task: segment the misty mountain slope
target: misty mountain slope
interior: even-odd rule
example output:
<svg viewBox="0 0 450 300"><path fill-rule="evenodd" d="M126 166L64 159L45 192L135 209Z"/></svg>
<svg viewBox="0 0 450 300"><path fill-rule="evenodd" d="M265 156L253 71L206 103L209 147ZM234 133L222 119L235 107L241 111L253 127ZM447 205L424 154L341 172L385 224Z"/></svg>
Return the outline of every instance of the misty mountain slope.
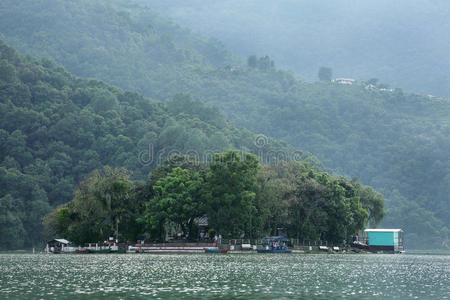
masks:
<svg viewBox="0 0 450 300"><path fill-rule="evenodd" d="M0 249L30 247L41 241L42 234L41 219L51 209L72 199L75 185L90 172L105 165L125 167L131 171L134 179L143 180L153 168L161 163L169 156L179 153L192 155L199 160L211 158L212 153L235 149L252 152L269 161L277 158L273 155L279 152L292 154L292 159L308 161L319 168L320 164L314 157L285 144L237 128L227 121L218 109L207 106L184 95L178 95L166 104L145 98L135 93L126 92L97 80L82 80L68 73L61 67L48 60L38 60L30 57L24 58L0 40L0 235Z"/></svg>
<svg viewBox="0 0 450 300"><path fill-rule="evenodd" d="M168 94L183 82L190 81L218 66L229 64L233 61L232 56L217 42L192 35L178 26L159 17L153 11L145 10L145 15L141 16L139 10L134 10L133 19L127 11L116 11L108 1L67 1L55 0L37 1L31 0L19 1L5 0L0 3L0 30L8 43L22 52L41 57L50 57L58 63L64 64L69 71L79 76L86 77L102 78L115 85L149 95L159 99ZM165 82L164 86L159 85L161 81ZM64 40L59 38L65 36Z"/></svg>
<svg viewBox="0 0 450 300"><path fill-rule="evenodd" d="M210 1L206 4L201 0L185 1L159 1L139 0L146 3L179 23L205 35L217 38L236 53L244 57L255 53L259 55L269 55L275 59L281 67L290 69L310 80L316 80L319 67L328 66L333 68L337 77L351 77L363 80L375 77L393 86L425 94L431 94L450 97L450 76L447 71L450 66L450 39L448 33L450 29L450 2L445 0L392 1L382 0L355 1L351 0L336 1L332 0L320 1L309 0L305 1L282 0L278 1Z"/></svg>
<svg viewBox="0 0 450 300"><path fill-rule="evenodd" d="M247 62L234 61L229 65L232 55L219 51L214 63L203 52L196 50L202 47L184 48L179 44L174 52L164 50L163 60L158 53L168 39L174 45L184 31L179 28L171 32L152 29L152 36L146 31L128 30L124 23L136 24L136 28L144 28L155 14L151 10L127 4L124 12L107 4L108 18L104 18L105 5L98 1L80 4L58 0L48 0L35 7L32 1L22 1L20 8L4 5L0 11L1 28L5 38L26 53L52 56L78 76L96 76L108 82L116 82L120 88L144 91L147 96L167 99L179 92L189 93L196 98L221 107L230 120L253 131L276 137L311 152L328 166L340 173L355 175L385 194L389 211L384 226L402 227L406 231L409 244L418 247L440 246L448 237L450 169L449 144L450 130L449 125L450 101L408 94L398 89L394 91L384 90L380 85L368 90L363 82L353 86L324 83L311 84L300 82L290 73L276 69L273 61L268 57L252 58ZM102 46L103 55L96 60L72 47L70 41L81 39L87 50ZM145 41L150 36L153 43L147 48L127 43L131 39ZM187 33L183 47L190 47L197 40L204 40ZM82 28L52 25L69 18ZM158 21L158 28L178 28L160 17L155 17ZM177 55L180 50L196 54L197 59L193 61ZM74 6L73 11L58 9L65 3ZM78 62L89 61L88 67L80 71ZM25 26L13 22L28 15ZM52 37L45 43L39 38L43 33ZM146 61L160 63L157 69ZM117 2L120 7L125 7L122 2ZM100 27L97 22L98 18L102 20Z"/></svg>

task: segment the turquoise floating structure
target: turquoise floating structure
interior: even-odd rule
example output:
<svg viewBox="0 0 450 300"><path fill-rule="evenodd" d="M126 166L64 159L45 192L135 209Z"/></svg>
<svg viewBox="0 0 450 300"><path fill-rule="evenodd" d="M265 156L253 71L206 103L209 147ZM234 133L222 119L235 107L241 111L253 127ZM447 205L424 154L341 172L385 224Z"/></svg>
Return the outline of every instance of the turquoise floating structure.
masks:
<svg viewBox="0 0 450 300"><path fill-rule="evenodd" d="M365 229L364 232L366 237L366 241L369 251L378 252L378 251L399 252L403 252L404 250L403 231L400 229Z"/></svg>

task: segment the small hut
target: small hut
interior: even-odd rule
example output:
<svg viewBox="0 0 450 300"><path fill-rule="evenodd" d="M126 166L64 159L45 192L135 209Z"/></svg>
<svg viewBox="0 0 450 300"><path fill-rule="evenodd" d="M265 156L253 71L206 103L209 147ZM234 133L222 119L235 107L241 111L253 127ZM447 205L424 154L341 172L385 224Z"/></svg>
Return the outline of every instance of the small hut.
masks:
<svg viewBox="0 0 450 300"><path fill-rule="evenodd" d="M369 251L386 251L401 252L404 250L403 237L403 231L400 229L367 229L364 231L365 233L368 247Z"/></svg>
<svg viewBox="0 0 450 300"><path fill-rule="evenodd" d="M46 243L47 244L46 249L45 249L47 253L56 253L67 252L65 251L66 249L68 250L73 247L69 247L70 242L68 240L64 239L54 239Z"/></svg>

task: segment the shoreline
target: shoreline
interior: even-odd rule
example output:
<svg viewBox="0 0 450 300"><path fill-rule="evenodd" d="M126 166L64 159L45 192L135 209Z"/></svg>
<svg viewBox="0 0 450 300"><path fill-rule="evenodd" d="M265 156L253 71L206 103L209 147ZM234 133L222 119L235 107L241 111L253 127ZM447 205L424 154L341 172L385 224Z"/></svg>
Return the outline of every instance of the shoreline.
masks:
<svg viewBox="0 0 450 300"><path fill-rule="evenodd" d="M341 255L348 255L381 254L398 254L396 253L392 253L384 252L386 253L363 252L356 252L349 250L345 252L339 251L341 252L310 251L308 251L293 249L291 254L298 255ZM446 256L450 256L450 250L438 250L434 249L432 250L408 250L401 254L404 255L427 255ZM175 254L179 255L192 254L202 254L215 255L211 253L197 252L177 252L165 252L143 253L139 253L129 252L123 253L111 252L102 254L121 254L119 255L128 254L142 254L146 255L163 254L171 255ZM19 250L4 250L0 251L0 255L9 255L13 254L20 255L24 255L33 254L33 252L32 250L26 250L23 249ZM228 251L227 255L228 254L233 255L243 255L256 254L260 255L262 254L255 251L248 251L236 250L234 251ZM36 251L34 254L51 254L53 253L46 253L43 251ZM62 253L64 254L81 255L86 253ZM91 255L97 253L88 253Z"/></svg>

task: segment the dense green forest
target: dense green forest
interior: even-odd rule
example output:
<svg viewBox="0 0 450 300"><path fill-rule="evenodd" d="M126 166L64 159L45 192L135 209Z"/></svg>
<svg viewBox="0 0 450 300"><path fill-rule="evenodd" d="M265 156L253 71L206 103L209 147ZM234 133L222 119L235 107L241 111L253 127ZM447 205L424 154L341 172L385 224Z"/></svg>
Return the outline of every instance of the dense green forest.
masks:
<svg viewBox="0 0 450 300"><path fill-rule="evenodd" d="M17 3L11 0L0 3L0 29L6 40L22 52L43 57L51 57L77 76L98 78L128 90L138 91L149 97L166 100L181 92L222 109L229 120L250 130L280 139L313 153L327 167L342 175L358 176L363 183L373 186L385 195L388 213L383 226L404 228L408 245L414 247L440 247L448 240L449 230L447 222L450 218L449 188L450 184L449 125L450 101L405 93L399 89L391 90L373 80L346 86L326 81L310 84L297 80L293 74L278 69L270 57L250 56L247 61L241 61L228 52L220 43L197 36L156 14L150 9L127 2L82 1L72 2L57 0L34 1L28 0ZM172 105L172 109L177 110L181 105Z"/></svg>
<svg viewBox="0 0 450 300"><path fill-rule="evenodd" d="M107 236L114 236L123 241L133 241L144 238L155 241L164 241L175 232L181 233L186 240L199 241L198 218L207 216L210 235L220 234L225 238L258 238L270 234L277 234L279 228L283 228L289 236L304 240L324 240L337 245L351 241L351 237L369 222L376 224L383 218L383 197L368 187L363 187L360 183L342 178L333 178L329 174L317 172L306 164L294 162L261 166L258 157L252 154L230 151L215 155L210 163L199 163L188 156L175 156L152 171L147 181L139 183L131 181L127 169L106 167L91 174L77 187L73 200L57 208L44 219L48 235L66 237L76 244L102 241Z"/></svg>
<svg viewBox="0 0 450 300"><path fill-rule="evenodd" d="M97 80L82 80L71 75L51 61L20 56L16 51L0 40L0 238L0 248L31 247L42 240L41 218L53 208L72 200L75 187L87 174L105 165L128 168L130 178L144 180L152 169L173 155L186 153L194 157L196 161L211 160L214 153L232 149L253 152L269 163L287 157L296 160L304 160L321 169L320 165L314 157L279 142L235 127L215 108L206 106L186 95L178 95L165 104L145 98L135 93L126 92Z"/></svg>
<svg viewBox="0 0 450 300"><path fill-rule="evenodd" d="M336 72L336 77L350 77L360 79L368 79L374 77L398 87L419 93L450 97L450 76L447 71L450 66L450 59L447 54L450 49L449 30L450 3L446 0L396 0L367 0L363 1L345 0L338 1L332 0L284 0L272 1L268 0L248 1L232 0L228 1L212 0L206 4L201 0L184 1L180 0L139 0L171 18L181 25L208 36L214 37L220 40L235 53L244 58L253 53L260 55L271 55L281 67L291 69L299 75L311 81L316 79L317 70L324 65L332 67Z"/></svg>

